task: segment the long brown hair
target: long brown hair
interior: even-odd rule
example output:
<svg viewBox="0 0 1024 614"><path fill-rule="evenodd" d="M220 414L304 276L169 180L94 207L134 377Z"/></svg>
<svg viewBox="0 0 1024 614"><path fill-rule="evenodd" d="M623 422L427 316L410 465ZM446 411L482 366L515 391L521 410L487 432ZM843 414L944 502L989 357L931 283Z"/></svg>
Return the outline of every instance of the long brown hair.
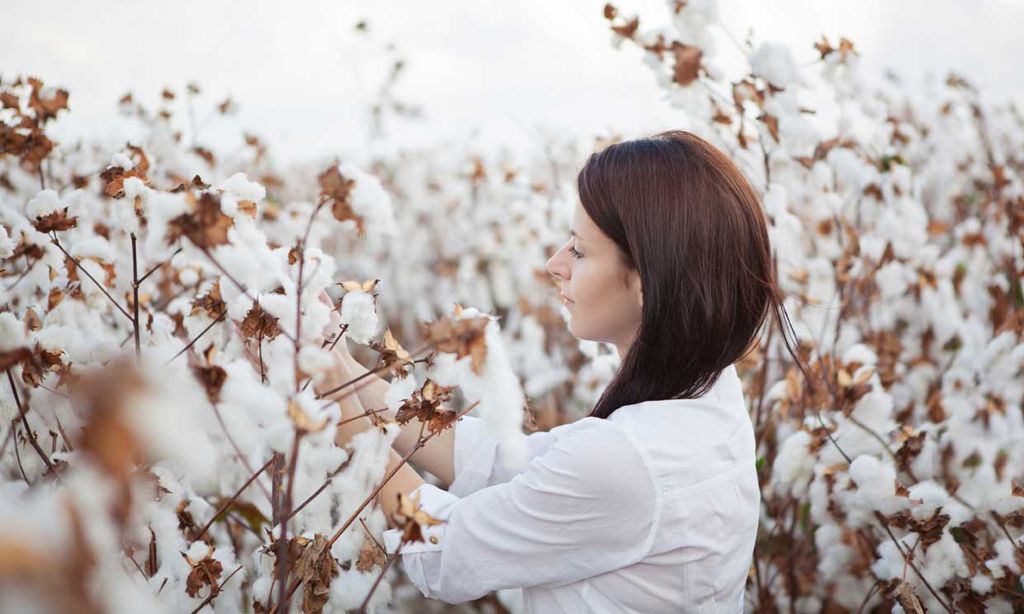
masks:
<svg viewBox="0 0 1024 614"><path fill-rule="evenodd" d="M670 130L650 137L616 143L591 155L577 176L578 190L583 208L600 229L617 244L624 266L640 273L643 297L642 317L638 332L618 371L589 415L606 418L619 407L651 400L701 397L715 384L721 371L742 358L754 346L768 314L793 329L782 305L783 295L777 286L765 216L756 192L732 160L712 144L689 132ZM801 364L783 328L783 339L790 354Z"/></svg>

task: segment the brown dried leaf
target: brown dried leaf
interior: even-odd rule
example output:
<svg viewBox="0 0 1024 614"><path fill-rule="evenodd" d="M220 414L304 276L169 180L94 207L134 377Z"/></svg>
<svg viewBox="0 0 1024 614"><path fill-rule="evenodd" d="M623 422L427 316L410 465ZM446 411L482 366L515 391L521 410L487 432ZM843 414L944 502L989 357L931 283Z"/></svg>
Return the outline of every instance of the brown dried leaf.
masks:
<svg viewBox="0 0 1024 614"><path fill-rule="evenodd" d="M242 322L240 329L243 336L247 338L263 338L269 340L274 339L281 331L277 318L264 310L258 303L254 303L253 307L248 312Z"/></svg>
<svg viewBox="0 0 1024 614"><path fill-rule="evenodd" d="M207 248L228 243L228 231L234 224L234 220L221 211L220 197L210 192L204 192L196 199L188 194L193 206L192 212L183 214L171 220L168 224L167 243L172 244L183 236L187 238L198 246Z"/></svg>
<svg viewBox="0 0 1024 614"><path fill-rule="evenodd" d="M430 344L438 351L456 354L457 360L467 355L471 356L472 369L475 374L480 375L486 360L487 349L485 335L485 330L490 320L485 316L455 319L445 316L433 322L421 324L421 333L425 341Z"/></svg>

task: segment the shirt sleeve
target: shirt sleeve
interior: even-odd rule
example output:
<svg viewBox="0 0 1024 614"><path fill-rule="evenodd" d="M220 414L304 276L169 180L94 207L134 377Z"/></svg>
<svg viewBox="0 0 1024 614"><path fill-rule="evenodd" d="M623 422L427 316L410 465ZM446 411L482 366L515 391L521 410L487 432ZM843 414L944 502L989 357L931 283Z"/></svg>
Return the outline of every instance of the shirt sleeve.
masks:
<svg viewBox="0 0 1024 614"><path fill-rule="evenodd" d="M558 586L636 563L650 552L662 509L661 495L644 455L622 428L604 419L586 417L574 424L575 428L553 443L548 451L532 460L523 472L504 483L485 487L463 498L426 483L417 488L422 509L443 523L423 528L424 541L404 544L401 549L402 565L411 580L425 596L455 604L475 599L497 589ZM393 528L383 533L386 552L394 553L401 541L401 531Z"/></svg>
<svg viewBox="0 0 1024 614"><path fill-rule="evenodd" d="M462 417L455 423L453 459L455 476L447 491L459 497L466 496L485 487L506 482L525 470L525 466L516 470L509 469L500 462L500 454L501 442L491 433L483 419L467 415ZM530 434L521 434L527 453L527 463L546 452L557 439L563 427L557 427L548 431L541 431Z"/></svg>

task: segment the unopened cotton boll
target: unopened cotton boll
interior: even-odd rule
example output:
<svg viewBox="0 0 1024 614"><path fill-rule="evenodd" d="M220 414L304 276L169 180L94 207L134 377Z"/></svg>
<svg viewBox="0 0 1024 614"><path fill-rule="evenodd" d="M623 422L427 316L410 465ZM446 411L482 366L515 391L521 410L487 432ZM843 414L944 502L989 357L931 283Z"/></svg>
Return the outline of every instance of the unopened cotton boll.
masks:
<svg viewBox="0 0 1024 614"><path fill-rule="evenodd" d="M379 319L375 308L373 296L368 293L360 291L353 291L346 294L343 298L340 313L341 321L347 325L346 335L358 343L365 344L372 340L376 335L380 327Z"/></svg>

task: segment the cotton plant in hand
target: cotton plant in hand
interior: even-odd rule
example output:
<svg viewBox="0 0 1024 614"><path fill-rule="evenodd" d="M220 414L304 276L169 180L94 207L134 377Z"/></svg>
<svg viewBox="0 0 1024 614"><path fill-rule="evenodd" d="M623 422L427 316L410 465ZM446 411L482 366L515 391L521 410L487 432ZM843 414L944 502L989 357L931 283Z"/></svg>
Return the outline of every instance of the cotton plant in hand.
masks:
<svg viewBox="0 0 1024 614"><path fill-rule="evenodd" d="M1024 417L1022 413L1024 225L1020 213L1024 195L1019 152L1024 140L1024 125L1015 109L986 103L965 76L954 75L923 97L863 71L860 50L848 38L824 36L797 50L771 41L736 40L709 5L672 1L673 28L645 28L610 4L605 9L617 46L627 42L641 47L669 102L685 115L686 127L728 151L761 193L777 261L777 274L808 370L798 369L783 353L776 331L739 365L757 435L764 508L747 601L751 611L885 608L1009 612L1024 609ZM749 60L746 74L727 75L714 64L723 44L738 48ZM811 108L808 100L829 100L828 108Z"/></svg>

